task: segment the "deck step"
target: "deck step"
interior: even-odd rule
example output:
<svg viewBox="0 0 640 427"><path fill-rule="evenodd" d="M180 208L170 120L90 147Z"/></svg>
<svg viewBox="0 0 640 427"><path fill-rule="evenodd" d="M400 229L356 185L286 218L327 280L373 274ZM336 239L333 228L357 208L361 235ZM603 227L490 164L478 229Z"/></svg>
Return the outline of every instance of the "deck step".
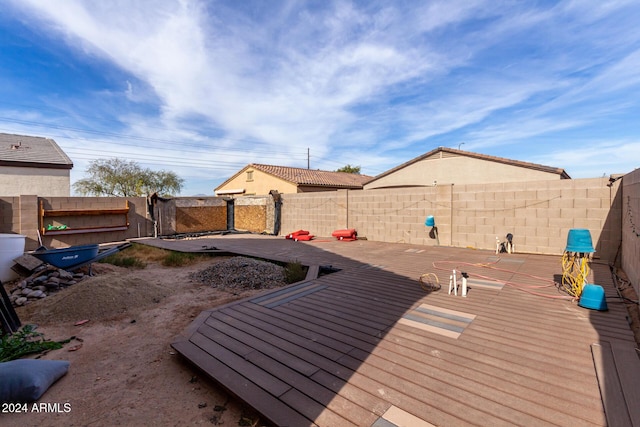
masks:
<svg viewBox="0 0 640 427"><path fill-rule="evenodd" d="M613 427L640 427L640 407L638 403L640 399L640 360L633 345L629 342L615 341L603 341L591 345L592 353L608 426Z"/></svg>

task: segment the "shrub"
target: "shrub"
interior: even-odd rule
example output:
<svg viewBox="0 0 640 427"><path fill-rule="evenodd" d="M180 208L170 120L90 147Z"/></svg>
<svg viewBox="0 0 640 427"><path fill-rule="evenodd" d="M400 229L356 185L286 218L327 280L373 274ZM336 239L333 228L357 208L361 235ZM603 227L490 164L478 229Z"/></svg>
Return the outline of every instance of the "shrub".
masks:
<svg viewBox="0 0 640 427"><path fill-rule="evenodd" d="M307 272L307 268L298 261L290 262L285 265L285 276L286 280L289 284L304 280L306 277Z"/></svg>
<svg viewBox="0 0 640 427"><path fill-rule="evenodd" d="M179 267L192 264L202 257L204 255L199 254L180 252L176 252L170 251L164 258L161 263L165 266L170 267Z"/></svg>

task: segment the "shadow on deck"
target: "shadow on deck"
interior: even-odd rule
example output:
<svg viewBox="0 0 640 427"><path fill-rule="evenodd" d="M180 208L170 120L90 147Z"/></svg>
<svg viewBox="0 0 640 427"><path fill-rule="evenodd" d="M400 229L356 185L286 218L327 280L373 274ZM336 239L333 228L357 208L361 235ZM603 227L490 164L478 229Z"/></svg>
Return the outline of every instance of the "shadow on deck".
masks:
<svg viewBox="0 0 640 427"><path fill-rule="evenodd" d="M344 242L329 240L298 242L273 237L245 235L172 241L150 240L142 242L174 250L231 253L338 268L339 272L292 285L203 312L171 346L224 387L278 426L420 426L607 425L591 348L592 344L634 347L624 305L612 300L607 312L589 311L564 298L552 282L561 269L559 256L512 254L500 258L488 251L360 241ZM470 273L468 297L447 294L449 277L453 268ZM608 295L616 295L607 265L594 265L594 282L604 286ZM438 292L425 292L417 280L425 272L436 273L443 287ZM478 266L489 263L493 268Z"/></svg>

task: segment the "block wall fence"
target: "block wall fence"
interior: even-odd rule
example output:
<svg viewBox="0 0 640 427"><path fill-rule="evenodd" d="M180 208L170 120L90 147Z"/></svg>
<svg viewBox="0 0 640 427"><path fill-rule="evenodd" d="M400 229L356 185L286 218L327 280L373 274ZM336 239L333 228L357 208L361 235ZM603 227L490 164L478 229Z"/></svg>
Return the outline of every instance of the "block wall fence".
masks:
<svg viewBox="0 0 640 427"><path fill-rule="evenodd" d="M622 208L622 229L621 254L621 266L638 293L640 295L639 285L640 281L640 168L624 176L622 180L621 202Z"/></svg>
<svg viewBox="0 0 640 427"><path fill-rule="evenodd" d="M434 246L438 245L495 250L497 237L502 240L511 232L517 252L561 255L565 248L568 231L573 228L586 228L590 230L597 258L621 266L637 290L640 280L640 168L611 184L608 178L580 179L510 183L451 185L395 189L353 190L290 194L282 194L281 211L276 215L272 196L235 198L236 228L242 226L253 232L273 233L276 217L280 220L280 236L302 228L319 237L328 237L336 229L355 228L359 236L376 241ZM42 227L41 205L54 212L67 210L118 211L128 202L127 220L129 224L125 230L103 232L122 223L122 217L118 214L47 218L53 225L69 221L69 227L94 227L103 231L77 234L43 234L43 245L53 248L82 244L111 242L154 235L154 224L147 210L147 198L79 197L40 198L36 196L0 197L0 233L19 233L27 236L26 249L33 250L39 246L37 230ZM163 229L167 228L174 233L225 230L228 205L223 199L213 198L179 198L166 204L156 217L161 217ZM433 215L436 229L425 225L426 217ZM159 235L171 234L160 230Z"/></svg>
<svg viewBox="0 0 640 427"><path fill-rule="evenodd" d="M336 192L307 194L283 194L282 229L284 233L304 229L318 236L329 236L334 229L355 228L359 236L376 241L406 243L421 245L439 245L495 250L497 237L503 241L507 233L512 233L517 252L561 255L566 247L568 231L573 228L586 228L590 230L597 258L620 264L621 251L623 200L619 180L609 187L609 178L595 178L532 182L453 185L396 189L356 190L341 190ZM437 238L430 227L425 226L425 218L430 215L434 216ZM638 210L637 203L634 207L625 209Z"/></svg>
<svg viewBox="0 0 640 427"><path fill-rule="evenodd" d="M153 235L153 223L148 219L146 198L142 197L127 198L107 197L55 197L43 198L33 195L24 195L16 197L0 197L0 233L14 233L26 235L25 250L33 250L40 246L40 239L45 247L49 248L122 241L126 239ZM66 227L65 229L47 231L47 226Z"/></svg>

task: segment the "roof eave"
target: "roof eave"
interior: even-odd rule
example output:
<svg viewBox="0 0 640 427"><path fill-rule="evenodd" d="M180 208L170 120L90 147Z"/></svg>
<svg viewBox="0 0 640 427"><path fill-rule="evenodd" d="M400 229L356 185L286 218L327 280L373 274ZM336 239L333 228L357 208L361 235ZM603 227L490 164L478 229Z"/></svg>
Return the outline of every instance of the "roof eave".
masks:
<svg viewBox="0 0 640 427"><path fill-rule="evenodd" d="M26 167L35 168L52 169L56 169L69 170L73 168L73 163L68 164L50 163L29 162L17 161L12 161L0 160L0 166L15 167Z"/></svg>
<svg viewBox="0 0 640 427"><path fill-rule="evenodd" d="M451 153L483 160L496 162L521 167L527 168L544 172L556 174L560 175L560 179L571 179L564 169L551 167L497 157L444 147L439 147L428 152L380 174L364 184L364 185L369 184L377 180L389 175L410 165L425 159L439 152L447 152Z"/></svg>

